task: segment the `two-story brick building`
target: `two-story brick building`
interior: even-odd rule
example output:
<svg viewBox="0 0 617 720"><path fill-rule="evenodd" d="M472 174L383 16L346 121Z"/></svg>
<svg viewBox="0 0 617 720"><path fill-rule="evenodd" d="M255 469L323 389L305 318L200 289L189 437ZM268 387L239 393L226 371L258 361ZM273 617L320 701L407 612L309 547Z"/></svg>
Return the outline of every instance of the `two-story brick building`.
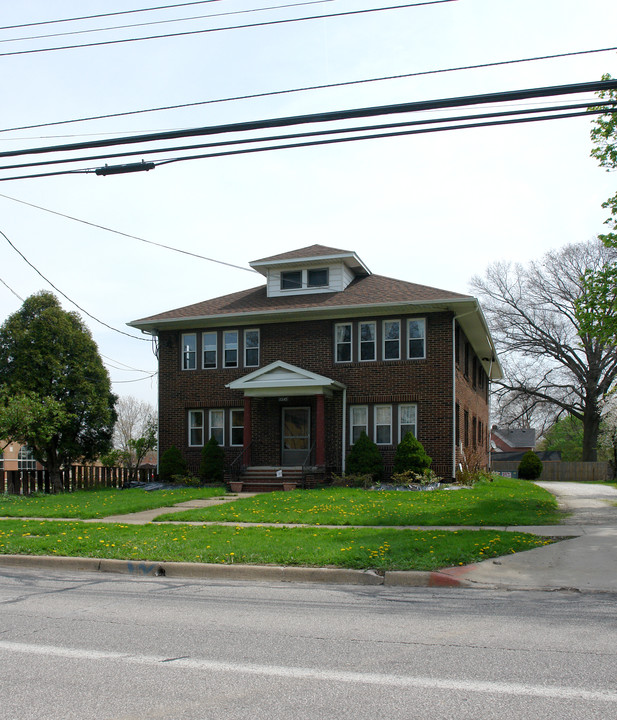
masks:
<svg viewBox="0 0 617 720"><path fill-rule="evenodd" d="M243 465L285 467L309 465L341 472L351 445L364 430L377 444L390 468L398 442L411 429L433 459L433 469L444 478L453 478L463 446L488 451L488 397L490 380L502 374L483 314L474 297L372 274L354 252L315 245L249 263L266 278L267 284L135 321L130 325L157 336L159 355L159 446L161 453L174 444L181 450L190 467L197 469L202 447L213 434L224 448L228 464L239 459Z"/></svg>

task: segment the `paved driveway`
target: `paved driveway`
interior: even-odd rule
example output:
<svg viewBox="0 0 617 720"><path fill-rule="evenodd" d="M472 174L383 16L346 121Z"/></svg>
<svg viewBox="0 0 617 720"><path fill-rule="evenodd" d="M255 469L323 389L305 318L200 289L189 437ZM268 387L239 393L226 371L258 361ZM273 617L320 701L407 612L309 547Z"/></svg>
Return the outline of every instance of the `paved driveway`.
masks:
<svg viewBox="0 0 617 720"><path fill-rule="evenodd" d="M572 525L613 525L617 527L617 489L609 486L591 483L559 482L544 482L540 481L536 483L556 496L559 502L560 508L571 515L563 520L563 524Z"/></svg>

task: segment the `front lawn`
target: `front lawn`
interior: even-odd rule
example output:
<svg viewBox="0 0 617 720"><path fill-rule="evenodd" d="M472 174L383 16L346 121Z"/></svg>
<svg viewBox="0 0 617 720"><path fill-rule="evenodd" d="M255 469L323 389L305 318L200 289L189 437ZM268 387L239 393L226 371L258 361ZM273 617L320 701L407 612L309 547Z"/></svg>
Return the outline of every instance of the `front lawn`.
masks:
<svg viewBox="0 0 617 720"><path fill-rule="evenodd" d="M236 563L388 570L430 570L472 563L549 544L552 540L527 534L486 530L438 531L401 530L392 528L344 528L340 529L310 528L161 525L137 525L52 521L2 520L0 524L0 554L45 555L108 558L155 562L176 561L230 564Z"/></svg>
<svg viewBox="0 0 617 720"><path fill-rule="evenodd" d="M554 495L532 483L520 480L496 477L493 482L479 485L473 488L443 489L427 492L377 491L343 488L332 488L304 491L266 493L217 506L162 515L155 520L270 523L292 523L318 525L433 526L495 525L499 526L556 524L561 518Z"/></svg>
<svg viewBox="0 0 617 720"><path fill-rule="evenodd" d="M124 490L108 489L81 491L51 495L20 496L16 495L0 495L0 517L82 518L80 519L101 518L108 516L131 513L161 507L172 506L177 503L189 500L224 495L226 491L223 487L213 488L183 488L164 490L145 491L137 488Z"/></svg>

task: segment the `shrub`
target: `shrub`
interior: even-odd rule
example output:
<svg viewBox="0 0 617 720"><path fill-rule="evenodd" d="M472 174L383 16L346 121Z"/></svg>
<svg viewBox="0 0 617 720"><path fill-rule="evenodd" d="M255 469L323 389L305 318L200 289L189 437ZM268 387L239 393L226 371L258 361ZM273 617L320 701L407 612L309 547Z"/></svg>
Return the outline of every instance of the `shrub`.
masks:
<svg viewBox="0 0 617 720"><path fill-rule="evenodd" d="M462 450L462 461L456 473L456 480L461 485L471 487L480 482L492 482L492 477L489 471L484 467L485 457L477 448L470 447Z"/></svg>
<svg viewBox="0 0 617 720"><path fill-rule="evenodd" d="M213 435L202 449L199 471L199 475L204 481L215 482L223 482L224 478L224 451L219 445L215 437Z"/></svg>
<svg viewBox="0 0 617 720"><path fill-rule="evenodd" d="M418 473L411 470L407 470L403 472L393 473L392 479L397 485L408 486L418 485L425 486L442 483L440 482L444 479L436 475L436 474L432 469L425 469L422 473Z"/></svg>
<svg viewBox="0 0 617 720"><path fill-rule="evenodd" d="M187 473L187 466L180 452L175 446L172 446L162 454L159 465L159 480L171 481L175 475L185 476Z"/></svg>
<svg viewBox="0 0 617 720"><path fill-rule="evenodd" d="M344 487L368 489L373 485L373 476L370 474L355 474L348 473L340 476L332 473L332 485L336 487Z"/></svg>
<svg viewBox="0 0 617 720"><path fill-rule="evenodd" d="M542 462L534 452L530 450L524 454L518 467L518 476L520 479L531 480L536 480L541 476L543 468Z"/></svg>
<svg viewBox="0 0 617 720"><path fill-rule="evenodd" d="M394 462L394 473L401 473L409 471L420 474L430 467L432 460L430 456L428 456L419 440L414 436L412 432L407 432L397 447Z"/></svg>
<svg viewBox="0 0 617 720"><path fill-rule="evenodd" d="M347 456L347 462L346 469L349 474L354 475L369 475L374 479L379 479L383 474L383 459L379 450L374 442L369 439L365 432L362 432L360 436L351 449Z"/></svg>

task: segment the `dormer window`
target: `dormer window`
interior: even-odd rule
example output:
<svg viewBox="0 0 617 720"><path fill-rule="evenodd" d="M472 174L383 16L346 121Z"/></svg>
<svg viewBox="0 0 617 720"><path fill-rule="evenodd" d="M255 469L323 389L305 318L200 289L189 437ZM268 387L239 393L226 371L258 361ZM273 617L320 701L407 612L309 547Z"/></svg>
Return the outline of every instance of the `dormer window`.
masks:
<svg viewBox="0 0 617 720"><path fill-rule="evenodd" d="M310 288L319 287L323 287L328 286L329 282L329 273L328 268L321 268L317 269L307 269L307 286Z"/></svg>
<svg viewBox="0 0 617 720"><path fill-rule="evenodd" d="M302 289L302 271L298 270L299 271L285 271L281 273L281 290Z"/></svg>

